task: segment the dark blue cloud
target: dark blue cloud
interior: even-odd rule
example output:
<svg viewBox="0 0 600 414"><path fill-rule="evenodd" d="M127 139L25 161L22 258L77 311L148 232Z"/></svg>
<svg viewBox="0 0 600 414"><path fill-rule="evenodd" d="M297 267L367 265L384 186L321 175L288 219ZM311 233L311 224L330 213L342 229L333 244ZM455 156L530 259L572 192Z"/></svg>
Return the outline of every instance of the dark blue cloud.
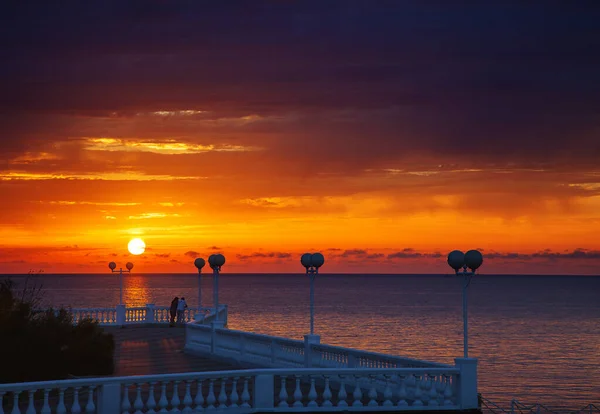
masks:
<svg viewBox="0 0 600 414"><path fill-rule="evenodd" d="M150 1L54 2L12 2L5 6L1 18L0 46L2 89L0 108L5 112L33 114L40 112L107 112L179 108L213 109L225 113L306 114L319 131L306 139L322 143L327 150L382 159L398 151L424 150L439 154L469 152L474 157L499 157L505 160L577 158L582 162L600 157L600 145L597 132L600 97L600 25L600 8L595 2L526 2L357 1L167 2ZM319 119L317 115L337 110L354 111L352 128ZM380 110L385 115L369 115L368 110ZM18 125L7 131L20 136ZM323 135L335 138L323 141Z"/></svg>

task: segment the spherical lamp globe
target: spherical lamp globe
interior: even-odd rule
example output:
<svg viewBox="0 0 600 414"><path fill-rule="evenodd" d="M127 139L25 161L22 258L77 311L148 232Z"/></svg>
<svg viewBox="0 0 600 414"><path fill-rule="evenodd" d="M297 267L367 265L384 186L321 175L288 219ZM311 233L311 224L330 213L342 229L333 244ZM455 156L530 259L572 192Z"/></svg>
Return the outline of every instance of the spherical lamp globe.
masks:
<svg viewBox="0 0 600 414"><path fill-rule="evenodd" d="M134 266L133 263L129 262L126 263L126 267L130 272Z"/></svg>
<svg viewBox="0 0 600 414"><path fill-rule="evenodd" d="M216 266L215 262L215 258L216 256L217 255L213 254L209 256L208 261L210 267L213 268Z"/></svg>
<svg viewBox="0 0 600 414"><path fill-rule="evenodd" d="M306 268L308 268L312 266L311 257L312 256L310 253L306 253L301 256L301 264Z"/></svg>
<svg viewBox="0 0 600 414"><path fill-rule="evenodd" d="M220 267L224 265L226 260L224 255L220 254L216 254L214 259L215 263L216 266Z"/></svg>
<svg viewBox="0 0 600 414"><path fill-rule="evenodd" d="M111 271L115 269L116 267L116 263L114 262L110 262L109 265L108 265Z"/></svg>
<svg viewBox="0 0 600 414"><path fill-rule="evenodd" d="M456 250L454 250L448 254L448 259L447 259L449 266L458 272L464 265L465 263L465 255L462 251Z"/></svg>
<svg viewBox="0 0 600 414"><path fill-rule="evenodd" d="M206 265L204 264L206 264L204 259L202 258L196 258L194 262L195 267L199 268L197 269L200 270Z"/></svg>
<svg viewBox="0 0 600 414"><path fill-rule="evenodd" d="M315 253L311 255L311 263L313 267L320 268L324 263L324 256L320 253Z"/></svg>
<svg viewBox="0 0 600 414"><path fill-rule="evenodd" d="M473 272L476 270L482 265L483 261L483 257L481 253L477 250L470 250L465 254L464 259L465 263L469 269L470 268Z"/></svg>

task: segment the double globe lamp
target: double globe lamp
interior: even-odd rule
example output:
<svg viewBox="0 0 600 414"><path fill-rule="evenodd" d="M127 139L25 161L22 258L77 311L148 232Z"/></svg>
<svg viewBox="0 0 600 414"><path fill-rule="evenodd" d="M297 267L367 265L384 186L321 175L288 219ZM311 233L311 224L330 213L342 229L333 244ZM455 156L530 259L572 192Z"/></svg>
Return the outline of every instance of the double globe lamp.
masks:
<svg viewBox="0 0 600 414"><path fill-rule="evenodd" d="M109 264L109 268L113 273L118 272L119 272L120 284L120 305L123 305L123 274L124 270L120 267L119 270L115 270L117 266L115 262L110 262ZM134 266L132 262L127 262L126 264L126 268L125 272L130 273Z"/></svg>
<svg viewBox="0 0 600 414"><path fill-rule="evenodd" d="M214 254L209 256L208 261L209 265L213 271L213 300L215 308L215 321L218 321L219 317L218 309L219 309L218 280L218 278L221 268L225 263L225 259L224 255L220 254ZM201 296L201 272L206 263L203 258L198 258L194 260L194 264L198 270L198 307L200 313L201 304L202 300Z"/></svg>
<svg viewBox="0 0 600 414"><path fill-rule="evenodd" d="M467 289L470 283L472 277L483 262L483 255L477 250L470 250L465 253L459 250L455 250L449 253L447 261L449 266L455 270L456 275L463 276L463 321L464 351L464 358L468 358L468 329L467 306Z"/></svg>

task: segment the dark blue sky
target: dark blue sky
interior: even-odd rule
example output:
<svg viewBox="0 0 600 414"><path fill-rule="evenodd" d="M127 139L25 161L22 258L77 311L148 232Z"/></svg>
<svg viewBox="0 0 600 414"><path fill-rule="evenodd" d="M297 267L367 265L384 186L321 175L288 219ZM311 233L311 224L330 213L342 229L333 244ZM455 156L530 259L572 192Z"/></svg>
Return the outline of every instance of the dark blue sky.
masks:
<svg viewBox="0 0 600 414"><path fill-rule="evenodd" d="M104 1L100 2L10 2L3 5L1 26L2 90L0 104L5 114L3 148L16 148L36 135L32 123L45 128L47 120L35 116L41 113L76 113L96 115L182 108L205 109L227 116L257 113L262 115L295 113L306 117L323 132L331 127L329 111L340 111L356 120L364 120L345 138L360 155L375 141L383 152L404 149L440 153L469 151L487 161L517 161L594 163L600 156L598 135L600 99L600 9L596 2L577 2L307 1L220 2L216 1ZM332 152L341 145L334 136L324 144ZM421 137L417 140L396 140L398 133Z"/></svg>

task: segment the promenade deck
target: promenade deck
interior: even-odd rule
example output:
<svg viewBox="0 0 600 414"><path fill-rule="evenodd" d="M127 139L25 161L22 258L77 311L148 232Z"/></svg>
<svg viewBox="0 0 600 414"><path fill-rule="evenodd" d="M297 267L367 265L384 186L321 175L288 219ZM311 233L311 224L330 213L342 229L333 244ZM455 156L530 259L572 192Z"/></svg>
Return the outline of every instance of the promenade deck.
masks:
<svg viewBox="0 0 600 414"><path fill-rule="evenodd" d="M141 326L128 326L124 328L116 327L105 327L105 332L112 333L115 341L115 352L114 356L115 366L114 376L147 375L230 370L250 368L213 359L189 355L183 352L185 341L185 330L184 326L170 327L163 325L143 325Z"/></svg>

